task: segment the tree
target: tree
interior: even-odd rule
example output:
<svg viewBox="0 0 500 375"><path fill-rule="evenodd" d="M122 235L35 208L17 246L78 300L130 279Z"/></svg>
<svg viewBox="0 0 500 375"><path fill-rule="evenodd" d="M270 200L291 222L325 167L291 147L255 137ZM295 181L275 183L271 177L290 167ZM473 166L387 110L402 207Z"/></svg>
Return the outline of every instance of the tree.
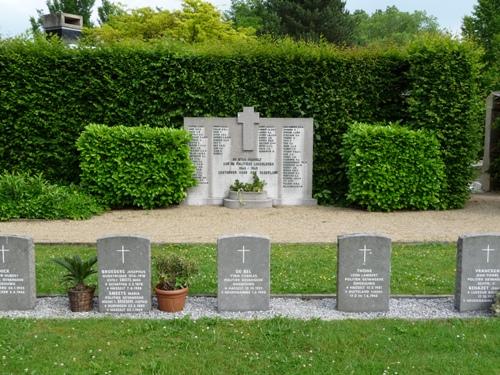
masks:
<svg viewBox="0 0 500 375"><path fill-rule="evenodd" d="M485 60L493 63L495 60L497 63L500 56L500 0L479 0L477 5L474 6L474 10L472 16L465 16L463 20L462 33L464 37L472 39L479 43L485 50Z"/></svg>
<svg viewBox="0 0 500 375"><path fill-rule="evenodd" d="M109 21L110 17L115 16L126 14L125 5L121 3L114 3L108 0L102 0L102 5L98 8L99 24L101 25Z"/></svg>
<svg viewBox="0 0 500 375"><path fill-rule="evenodd" d="M91 20L92 10L96 0L47 0L46 5L48 9L48 13L54 13L61 12L79 15L83 16L83 25L90 28L92 24ZM41 9L37 9L37 17L30 17L30 22L33 33L39 33L43 25L43 16L46 12Z"/></svg>
<svg viewBox="0 0 500 375"><path fill-rule="evenodd" d="M362 10L357 10L353 13L352 17L356 25L354 35L354 40L357 45L367 45L373 43L388 42L398 44L404 44L420 33L429 32L439 32L439 26L437 20L434 16L427 15L425 11L415 11L412 13L399 11L396 6L388 6L385 11L381 10L376 10L371 16Z"/></svg>
<svg viewBox="0 0 500 375"><path fill-rule="evenodd" d="M111 15L107 22L98 27L85 30L85 37L88 43L101 43L131 40L149 41L162 39L175 40L191 43L203 42L209 40L217 40L222 41L251 38L254 30L248 29L235 30L229 22L223 19L221 14L212 4L199 0L184 0L181 11L155 10L148 7L133 10L119 14Z"/></svg>
<svg viewBox="0 0 500 375"><path fill-rule="evenodd" d="M483 59L485 65L483 85L487 95L491 90L500 90L500 69L499 65L500 57L500 0L479 0L477 5L474 6L473 15L464 17L462 29L462 33L465 38L470 39L482 46L485 52Z"/></svg>
<svg viewBox="0 0 500 375"><path fill-rule="evenodd" d="M232 0L231 10L225 14L236 26L248 26L257 27L257 34L268 34L276 37L289 36L296 40L318 41L323 38L328 41L340 44L350 44L354 23L345 8L345 2L340 0Z"/></svg>

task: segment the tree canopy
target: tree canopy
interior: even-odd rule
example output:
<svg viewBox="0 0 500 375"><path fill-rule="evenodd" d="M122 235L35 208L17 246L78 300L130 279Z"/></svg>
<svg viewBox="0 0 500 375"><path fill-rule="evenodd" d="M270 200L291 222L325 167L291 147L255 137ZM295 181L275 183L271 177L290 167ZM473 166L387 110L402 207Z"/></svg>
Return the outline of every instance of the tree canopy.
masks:
<svg viewBox="0 0 500 375"><path fill-rule="evenodd" d="M389 6L384 10L376 10L371 16L362 10L356 10L352 16L355 21L354 40L357 45L367 45L373 43L388 42L398 44L402 44L407 42L420 33L425 32L439 32L439 26L437 20L434 16L427 15L425 11L415 11L412 13L399 11L396 6Z"/></svg>
<svg viewBox="0 0 500 375"><path fill-rule="evenodd" d="M226 41L230 40L251 38L254 30L245 28L238 30L234 29L231 23L223 19L222 15L212 4L199 0L184 0L180 11L156 10L148 7L125 11L116 12L108 15L106 22L99 27L86 29L84 33L88 42L113 42L127 40L137 40L146 41L166 39L194 43L212 40Z"/></svg>

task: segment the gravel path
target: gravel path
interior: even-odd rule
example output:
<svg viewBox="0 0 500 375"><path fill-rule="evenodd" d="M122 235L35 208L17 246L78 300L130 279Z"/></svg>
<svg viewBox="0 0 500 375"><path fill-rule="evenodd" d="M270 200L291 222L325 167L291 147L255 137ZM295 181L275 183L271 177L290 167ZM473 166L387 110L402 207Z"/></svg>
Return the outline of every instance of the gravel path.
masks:
<svg viewBox="0 0 500 375"><path fill-rule="evenodd" d="M157 310L155 304L150 312L138 314L105 314L94 311L82 313L72 313L69 309L67 297L46 297L37 299L37 305L33 311L18 311L0 312L0 318L26 318L49 319L55 318L72 319L98 318L135 319L178 319L188 316L192 319L211 318L248 320L253 319L270 319L274 317L283 317L304 320L316 319L327 320L362 319L384 319L382 318L415 320L426 319L473 318L492 316L489 312L481 311L458 313L453 306L453 298L449 297L425 298L391 298L389 312L366 313L352 313L340 312L335 309L336 303L335 298L313 299L308 300L297 298L271 298L270 311L256 312L217 312L217 300L213 297L188 297L184 312L175 313L165 313Z"/></svg>
<svg viewBox="0 0 500 375"><path fill-rule="evenodd" d="M57 220L53 221L31 220L23 220L0 223L0 234L31 235L36 243L95 243L97 238L112 234L135 234L149 237L155 243L215 243L217 237L227 234L244 233L255 233L269 236L273 243L336 242L338 235L365 232L385 234L395 242L456 241L459 235L467 233L490 232L500 232L500 194L475 194L463 209L443 211L376 213L344 208L319 206L309 207L287 207L260 209L241 209L237 210L214 206L183 206L149 211L133 210L112 211L86 221Z"/></svg>

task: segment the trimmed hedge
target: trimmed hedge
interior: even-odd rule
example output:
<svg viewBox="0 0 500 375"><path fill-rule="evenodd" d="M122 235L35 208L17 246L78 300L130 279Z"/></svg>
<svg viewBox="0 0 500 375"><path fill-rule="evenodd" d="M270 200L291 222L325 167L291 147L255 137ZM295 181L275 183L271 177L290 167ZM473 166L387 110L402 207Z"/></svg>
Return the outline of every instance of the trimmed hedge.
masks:
<svg viewBox="0 0 500 375"><path fill-rule="evenodd" d="M443 207L440 197L446 182L443 163L440 157L439 143L434 135L427 131L414 131L398 126L378 126L367 124L357 123L352 125L343 137L343 148L342 153L347 165L347 172L349 183L349 189L347 197L349 202L372 211L388 211L406 209L437 209Z"/></svg>
<svg viewBox="0 0 500 375"><path fill-rule="evenodd" d="M111 128L105 125L88 125L77 141L77 147L81 154L80 166L82 171L81 184L83 188L100 199L104 203L112 207L138 207L148 209L178 204L185 198L187 188L195 185L194 168L189 158L189 147L190 135L184 130L161 128L116 126Z"/></svg>
<svg viewBox="0 0 500 375"><path fill-rule="evenodd" d="M347 191L347 178L340 154L342 136L352 122L400 121L416 127L440 127L453 134L452 142L439 138L447 148L458 142L460 148L448 170L448 186L461 190L457 200L452 195L453 206L465 202L464 190L468 176L461 168L466 164L461 155L469 155L476 149L475 124L464 121L473 117L471 104L476 98L474 92L463 89L472 87L476 72L472 66L474 53L468 44L445 40L435 42L435 48L414 46L409 55L405 50L382 50L338 51L326 46L317 47L288 43L206 47L183 47L182 51L171 46L114 46L92 49L70 49L44 42L0 41L0 144L9 145L0 149L0 169L17 169L44 173L48 178L58 181L79 182L78 154L74 143L88 123L101 123L109 125L131 124L181 128L184 116L212 116L233 117L245 106L252 105L265 117L314 117L315 126L313 186L321 204L342 201ZM440 72L428 69L434 60L453 82L462 82L460 87L453 86L446 92ZM451 117L447 111L450 106L462 110L460 118ZM445 103L448 99L453 97L453 104ZM432 117L425 115L432 108Z"/></svg>
<svg viewBox="0 0 500 375"><path fill-rule="evenodd" d="M476 161L481 144L483 122L483 107L484 101L480 96L479 84L480 54L468 43L458 43L450 40L429 38L418 41L409 50L410 69L407 74L410 82L408 104L408 122L412 129L428 129L435 133L440 144L447 178L447 186L443 196L447 208L462 208L470 195L469 184L473 178L472 164Z"/></svg>

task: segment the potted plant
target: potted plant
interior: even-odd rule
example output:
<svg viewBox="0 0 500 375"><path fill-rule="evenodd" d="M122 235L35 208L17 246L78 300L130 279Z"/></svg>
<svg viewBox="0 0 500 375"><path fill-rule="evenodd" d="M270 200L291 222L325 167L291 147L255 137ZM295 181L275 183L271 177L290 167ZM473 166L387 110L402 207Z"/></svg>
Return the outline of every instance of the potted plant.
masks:
<svg viewBox="0 0 500 375"><path fill-rule="evenodd" d="M240 182L237 178L229 188L229 194L228 198L224 200L224 206L232 208L247 206L247 208L268 207L272 207L272 200L267 197L267 193L264 189L266 182L259 178L256 172L252 172L252 181L247 183Z"/></svg>
<svg viewBox="0 0 500 375"><path fill-rule="evenodd" d="M156 286L156 292L158 303L158 307L160 311L175 312L182 311L184 308L186 297L188 293L190 280L198 271L197 266L191 261L185 259L175 254L167 255L156 257L156 268L159 282Z"/></svg>
<svg viewBox="0 0 500 375"><path fill-rule="evenodd" d="M69 286L68 293L71 311L76 312L88 311L92 310L95 287L86 284L85 282L88 277L97 272L93 267L97 261L97 257L94 256L87 260L83 260L77 255L70 257L57 258L52 261L66 269L67 273L62 277L62 281Z"/></svg>

